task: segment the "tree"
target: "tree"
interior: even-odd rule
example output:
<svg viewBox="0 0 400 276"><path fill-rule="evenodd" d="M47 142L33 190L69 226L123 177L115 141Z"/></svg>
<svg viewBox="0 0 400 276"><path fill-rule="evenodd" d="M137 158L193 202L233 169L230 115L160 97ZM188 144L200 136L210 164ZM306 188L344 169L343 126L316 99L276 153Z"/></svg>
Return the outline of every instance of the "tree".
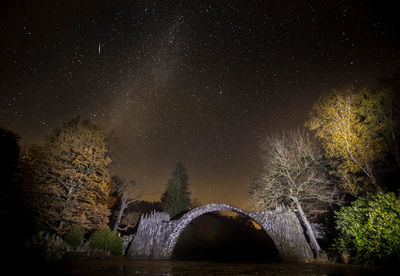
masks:
<svg viewBox="0 0 400 276"><path fill-rule="evenodd" d="M322 165L322 155L318 149L306 133L299 130L284 132L280 135L273 135L267 136L261 147L264 161L264 169L263 174L252 183L249 187L252 203L258 210L272 209L281 204L289 206L297 212L303 225L305 228L315 254L318 256L321 251L320 247L313 233L310 223L304 210L304 206L308 206L308 214L314 208L319 206L320 202L330 204L340 202L337 191L334 184L329 180L326 170Z"/></svg>
<svg viewBox="0 0 400 276"><path fill-rule="evenodd" d="M0 168L1 184L2 192L0 195L0 203L1 207L0 212L2 218L6 218L10 219L15 211L15 201L18 197L17 191L14 185L14 178L18 168L18 163L20 156L20 149L18 143L19 138L18 135L10 131L0 127Z"/></svg>
<svg viewBox="0 0 400 276"><path fill-rule="evenodd" d="M191 206L190 193L188 190L188 177L186 169L182 163L178 163L174 171L171 175L166 184L166 190L163 194L161 198L161 203L163 210L170 214L171 217L173 217L181 212L190 208Z"/></svg>
<svg viewBox="0 0 400 276"><path fill-rule="evenodd" d="M128 214L124 214L125 210L129 207L129 205L141 199L145 195L141 193L141 189L135 181L131 181L127 182L119 177L117 176L112 176L114 187L120 199L120 206L118 210L118 214L115 223L113 227L113 232L122 231L126 231L126 230L135 226L139 219L140 213L138 212L131 212ZM125 227L121 227L122 224Z"/></svg>
<svg viewBox="0 0 400 276"><path fill-rule="evenodd" d="M331 164L334 169L332 173L339 177L342 182L342 187L353 195L357 195L366 190L381 190L376 179L376 173L377 162L384 160L385 153L388 151L391 132L393 128L393 121L391 115L391 94L386 90L381 89L379 90L364 89L357 91L353 88L345 88L340 90L334 90L330 93L321 97L319 101L314 105L310 114L310 119L306 122L306 126L315 133L315 135L321 142L325 150L328 157L332 160Z"/></svg>
<svg viewBox="0 0 400 276"><path fill-rule="evenodd" d="M1 127L0 128L0 147L1 151L0 160L0 173L2 180L8 187L2 187L3 189L8 188L12 183L13 176L17 172L18 162L20 155L20 149L18 144L19 136L12 132Z"/></svg>
<svg viewBox="0 0 400 276"><path fill-rule="evenodd" d="M2 246L7 253L6 255L12 259L23 255L24 251L24 241L23 237L28 233L25 231L31 227L29 218L26 215L21 198L20 192L16 184L18 183L15 178L18 174L18 164L20 156L19 136L11 131L0 127L0 181L1 185L0 200L0 218L2 225L0 232L2 237L8 237L3 239ZM10 232L12 231L13 235L21 238L15 239L9 238Z"/></svg>
<svg viewBox="0 0 400 276"><path fill-rule="evenodd" d="M393 122L393 126L391 130L391 136L389 140L390 148L390 152L394 157L395 162L396 170L400 170L400 144L399 140L400 130L400 71L391 76L391 78L386 78L379 80L378 84L376 89L390 91L391 102L389 102L390 106L387 107L388 115Z"/></svg>
<svg viewBox="0 0 400 276"><path fill-rule="evenodd" d="M110 213L107 203L110 192L111 180L108 167L111 161L108 155L103 133L100 127L88 121L83 121L77 118L63 124L62 128L54 131L45 141L44 146L31 146L24 155L25 166L31 169L32 179L32 184L29 190L31 205L36 210L38 222L46 224L59 233L65 233L73 224L82 225L87 231L107 227Z"/></svg>
<svg viewBox="0 0 400 276"><path fill-rule="evenodd" d="M342 207L340 211L336 213L336 227L339 232L339 236L334 246L340 253L348 253L352 255L357 263L371 263L387 261L391 259L399 261L400 255L400 198L393 193L379 193L375 194L367 194L358 198L357 200L352 202L351 206Z"/></svg>

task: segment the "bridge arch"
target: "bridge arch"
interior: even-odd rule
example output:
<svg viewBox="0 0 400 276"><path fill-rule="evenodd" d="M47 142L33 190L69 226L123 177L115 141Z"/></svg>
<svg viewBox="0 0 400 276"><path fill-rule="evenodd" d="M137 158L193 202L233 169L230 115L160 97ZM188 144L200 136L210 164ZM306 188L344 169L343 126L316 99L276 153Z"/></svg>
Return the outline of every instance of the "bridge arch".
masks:
<svg viewBox="0 0 400 276"><path fill-rule="evenodd" d="M283 260L300 261L314 257L311 249L304 236L304 232L296 215L289 208L279 207L274 210L266 210L262 212L250 212L243 209L226 204L216 204L214 203L195 208L191 210L178 219L171 221L168 214L160 212L154 212L149 215L142 215L138 228L129 248L127 255L135 258L158 259L170 259L175 246L181 233L190 222L196 218L204 214L217 211L229 211L238 213L246 216L252 219L261 226L274 242L275 246Z"/></svg>
<svg viewBox="0 0 400 276"><path fill-rule="evenodd" d="M201 216L208 213L220 211L228 211L238 213L250 218L260 225L263 229L272 239L275 245L277 245L269 228L265 228L263 224L264 224L258 213L250 212L237 207L226 204L218 204L212 203L205 206L197 207L191 210L187 213L182 216L179 220L177 220L175 225L174 230L169 237L168 242L167 240L168 251L172 254L173 251L180 236L189 223Z"/></svg>

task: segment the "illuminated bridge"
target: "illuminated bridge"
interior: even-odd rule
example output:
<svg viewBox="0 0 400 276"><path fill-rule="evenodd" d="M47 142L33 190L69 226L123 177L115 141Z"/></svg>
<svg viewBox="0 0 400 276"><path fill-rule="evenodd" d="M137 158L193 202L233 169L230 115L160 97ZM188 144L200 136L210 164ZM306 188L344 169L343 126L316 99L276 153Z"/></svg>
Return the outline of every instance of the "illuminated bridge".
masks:
<svg viewBox="0 0 400 276"><path fill-rule="evenodd" d="M217 204L213 203L203 206L194 208L186 213L180 218L176 220L171 220L168 214L161 212L154 212L149 215L142 215L136 234L132 241L127 253L127 255L131 257L151 259L169 259L172 255L172 253L180 235L185 228L191 221L204 214L219 211L229 211L238 213L246 216L252 219L260 225L272 239L282 259L290 261L301 261L314 257L309 245L305 238L304 233L299 221L294 213L288 208L279 207L275 210L266 210L262 212L251 212L232 206L225 204Z"/></svg>

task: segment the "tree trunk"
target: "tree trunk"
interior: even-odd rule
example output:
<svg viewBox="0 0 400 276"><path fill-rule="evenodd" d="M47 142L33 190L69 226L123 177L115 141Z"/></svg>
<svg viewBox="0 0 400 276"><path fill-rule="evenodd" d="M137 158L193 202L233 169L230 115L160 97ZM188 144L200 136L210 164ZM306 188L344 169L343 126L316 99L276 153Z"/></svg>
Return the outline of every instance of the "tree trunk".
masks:
<svg viewBox="0 0 400 276"><path fill-rule="evenodd" d="M311 225L306 216L297 198L292 198L292 199L296 205L299 215L303 225L306 229L306 233L309 238L311 245L316 257L317 257L320 255L321 251L321 249L316 239L312 230Z"/></svg>
<svg viewBox="0 0 400 276"><path fill-rule="evenodd" d="M126 204L124 203L127 203L123 200L121 203L121 206L119 211L118 216L113 228L113 232L116 233L118 229L120 223L125 209L126 209Z"/></svg>
<svg viewBox="0 0 400 276"><path fill-rule="evenodd" d="M398 170L400 167L400 152L398 144L396 138L396 134L394 130L392 130L392 136L394 148L394 153L397 166Z"/></svg>
<svg viewBox="0 0 400 276"><path fill-rule="evenodd" d="M56 230L57 234L61 234L61 231L64 226L65 222L64 220L61 220L57 228L53 228L52 226L52 228ZM48 225L50 226L49 223Z"/></svg>

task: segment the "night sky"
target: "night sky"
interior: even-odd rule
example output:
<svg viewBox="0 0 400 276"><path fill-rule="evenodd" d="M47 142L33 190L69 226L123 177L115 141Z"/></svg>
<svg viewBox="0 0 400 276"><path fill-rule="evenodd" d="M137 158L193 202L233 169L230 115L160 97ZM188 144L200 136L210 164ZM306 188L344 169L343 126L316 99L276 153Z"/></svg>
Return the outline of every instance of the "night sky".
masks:
<svg viewBox="0 0 400 276"><path fill-rule="evenodd" d="M157 193L146 200L158 200L176 163L181 160L187 168L192 195L203 203L218 202L245 207L248 201L247 186L260 172L262 166L259 151L260 140L270 131L302 127L313 103L321 94L343 85L363 86L400 71L400 10L385 1L234 1L54 1L6 1L0 3L0 29L1 33L0 56L0 125L19 134L22 144L38 143L55 128L76 116L91 119L102 125L109 136L114 173L142 184L146 193Z"/></svg>

